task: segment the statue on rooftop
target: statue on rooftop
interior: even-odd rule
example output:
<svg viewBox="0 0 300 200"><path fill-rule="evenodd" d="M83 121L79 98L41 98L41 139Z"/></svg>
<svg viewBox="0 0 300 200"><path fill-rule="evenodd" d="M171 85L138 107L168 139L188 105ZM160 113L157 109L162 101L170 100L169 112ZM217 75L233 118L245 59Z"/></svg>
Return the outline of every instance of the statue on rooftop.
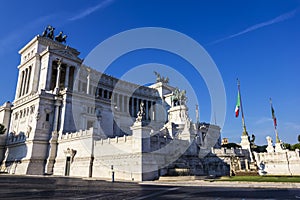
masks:
<svg viewBox="0 0 300 200"><path fill-rule="evenodd" d="M42 34L42 37L46 37L48 33L48 27L45 27L45 29Z"/></svg>
<svg viewBox="0 0 300 200"><path fill-rule="evenodd" d="M177 88L176 88L173 93L173 98L172 100L174 104L174 106L183 105L185 105L187 100L186 93L186 91L185 90L181 90L181 91Z"/></svg>
<svg viewBox="0 0 300 200"><path fill-rule="evenodd" d="M46 27L45 28L45 29L42 34L42 37L46 37L52 40L56 39L54 40L61 43L65 43L66 41L67 35L63 35L63 34L62 30L58 35L54 37L54 32L55 28L53 26L49 25Z"/></svg>
<svg viewBox="0 0 300 200"><path fill-rule="evenodd" d="M55 37L55 41L61 42L60 41L62 40L63 34L62 36L63 32L62 31L56 36Z"/></svg>
<svg viewBox="0 0 300 200"><path fill-rule="evenodd" d="M49 33L48 31L47 37L53 40L54 38L54 32L55 28L50 25L48 27Z"/></svg>
<svg viewBox="0 0 300 200"><path fill-rule="evenodd" d="M64 42L65 44L67 36L62 34L64 33L62 31L55 37L55 41L63 43Z"/></svg>
<svg viewBox="0 0 300 200"><path fill-rule="evenodd" d="M168 77L164 77L159 74L158 72L154 71L154 75L155 74L157 78L156 77L156 82L161 82L167 84L169 83L169 78Z"/></svg>

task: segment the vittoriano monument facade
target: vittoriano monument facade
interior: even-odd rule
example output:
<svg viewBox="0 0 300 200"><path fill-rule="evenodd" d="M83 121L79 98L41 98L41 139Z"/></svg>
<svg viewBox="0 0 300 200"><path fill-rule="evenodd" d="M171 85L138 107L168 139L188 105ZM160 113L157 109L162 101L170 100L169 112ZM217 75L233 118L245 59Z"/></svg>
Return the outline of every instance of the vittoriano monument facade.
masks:
<svg viewBox="0 0 300 200"><path fill-rule="evenodd" d="M212 147L220 147L220 128L216 125L211 125L207 123L192 122L189 117L186 102L188 94L182 89L169 85L169 78L163 77L157 72L153 73L154 84L147 86L143 86L121 80L98 71L89 66L85 66L77 50L64 44L66 37L61 34L55 39L52 27L46 29L42 36L36 36L19 51L20 57L18 80L15 97L12 103L7 102L0 109L0 121L7 129L7 133L0 135L0 155L1 171L13 174L55 175L109 178L114 174L116 179L137 181L158 179L162 175L183 173L191 175L225 174L229 172L229 163L209 153Z"/></svg>

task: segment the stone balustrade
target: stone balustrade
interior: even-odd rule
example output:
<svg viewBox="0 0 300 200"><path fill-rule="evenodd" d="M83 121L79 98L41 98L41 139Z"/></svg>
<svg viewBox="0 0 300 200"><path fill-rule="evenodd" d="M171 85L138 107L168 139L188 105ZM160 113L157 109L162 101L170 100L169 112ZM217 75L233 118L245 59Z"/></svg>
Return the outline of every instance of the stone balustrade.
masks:
<svg viewBox="0 0 300 200"><path fill-rule="evenodd" d="M7 140L7 144L10 144L23 143L26 141L26 136L24 134L12 135L12 134L8 136Z"/></svg>
<svg viewBox="0 0 300 200"><path fill-rule="evenodd" d="M114 138L107 138L105 139L101 138L101 139L96 141L96 145L112 144L123 143L131 142L132 140L132 136L128 136L124 135L123 137L119 137L117 136Z"/></svg>
<svg viewBox="0 0 300 200"><path fill-rule="evenodd" d="M245 155L246 151L240 148L236 149L234 148L230 148L230 149L222 147L223 148L211 148L211 153L216 154L218 156L226 155L229 156L240 156Z"/></svg>
<svg viewBox="0 0 300 200"><path fill-rule="evenodd" d="M281 152L272 152L258 153L254 152L255 159L260 170L262 170L263 174L270 175L295 175L299 176L300 174L300 170L299 166L300 160L300 150L298 148L294 151L285 150Z"/></svg>
<svg viewBox="0 0 300 200"><path fill-rule="evenodd" d="M58 139L59 139L59 141L63 140L78 139L82 138L83 137L92 136L94 132L94 130L95 129L91 128L87 130L80 130L76 132L71 133L61 134Z"/></svg>

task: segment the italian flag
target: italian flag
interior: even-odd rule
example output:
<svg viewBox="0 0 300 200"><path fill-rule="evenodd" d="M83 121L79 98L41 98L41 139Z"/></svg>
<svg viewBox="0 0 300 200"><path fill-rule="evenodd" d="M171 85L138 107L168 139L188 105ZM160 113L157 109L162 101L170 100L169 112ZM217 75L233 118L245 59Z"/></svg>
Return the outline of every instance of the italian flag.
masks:
<svg viewBox="0 0 300 200"><path fill-rule="evenodd" d="M238 92L237 101L235 109L235 116L238 117L239 116L240 106L240 94L238 90Z"/></svg>
<svg viewBox="0 0 300 200"><path fill-rule="evenodd" d="M271 103L271 106L272 118L273 120L275 129L277 126L277 120L275 114L274 108L273 107Z"/></svg>

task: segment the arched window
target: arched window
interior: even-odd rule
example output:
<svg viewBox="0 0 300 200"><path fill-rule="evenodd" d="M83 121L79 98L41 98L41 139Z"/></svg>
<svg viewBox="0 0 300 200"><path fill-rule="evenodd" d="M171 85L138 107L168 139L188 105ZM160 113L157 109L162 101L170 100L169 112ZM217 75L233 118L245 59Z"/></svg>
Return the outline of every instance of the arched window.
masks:
<svg viewBox="0 0 300 200"><path fill-rule="evenodd" d="M26 90L26 86L28 75L28 69L25 69L25 73L24 78L22 91L22 95L24 95Z"/></svg>
<svg viewBox="0 0 300 200"><path fill-rule="evenodd" d="M20 87L18 93L18 97L21 97L22 93L23 86L24 76L25 75L23 70L21 73L21 80L19 84L20 84Z"/></svg>
<svg viewBox="0 0 300 200"><path fill-rule="evenodd" d="M19 119L18 118L18 112L16 112L15 115L15 120Z"/></svg>
<svg viewBox="0 0 300 200"><path fill-rule="evenodd" d="M56 84L57 72L57 62L53 61L52 64L52 70L51 74L50 87L49 89L52 90L54 90Z"/></svg>
<svg viewBox="0 0 300 200"><path fill-rule="evenodd" d="M29 89L30 80L31 76L31 68L33 67L29 66L28 74L28 78L26 86L26 95L28 93Z"/></svg>

